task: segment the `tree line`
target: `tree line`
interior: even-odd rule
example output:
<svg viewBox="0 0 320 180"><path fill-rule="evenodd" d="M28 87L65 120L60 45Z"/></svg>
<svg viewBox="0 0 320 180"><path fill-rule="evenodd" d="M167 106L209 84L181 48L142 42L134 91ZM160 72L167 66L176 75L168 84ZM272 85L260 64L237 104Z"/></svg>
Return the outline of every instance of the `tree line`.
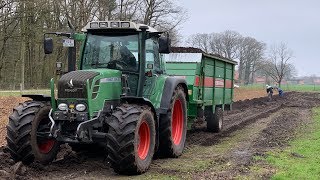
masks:
<svg viewBox="0 0 320 180"><path fill-rule="evenodd" d="M71 22L77 32L80 32L83 27L89 22L95 20L128 20L149 25L158 29L158 30L170 32L174 44L179 43L179 39L178 27L187 19L186 10L179 6L175 0L4 0L0 2L0 89L15 89L20 88L20 83L27 88L47 88L49 83L50 78L55 76L55 62L61 62L66 65L67 59L66 49L62 47L61 39L54 39L55 43L54 53L46 56L43 52L43 36L45 32L53 32L58 31L62 32L71 31L68 27L68 20Z"/></svg>
<svg viewBox="0 0 320 180"><path fill-rule="evenodd" d="M274 44L268 47L266 43L259 41L252 37L246 37L235 31L227 30L220 33L200 33L192 35L188 38L187 43L188 45L199 48L205 52L211 54L215 54L229 59L238 60L239 83L246 84L253 84L255 77L260 76L266 77L267 83L275 82L280 85L283 79L289 79L296 75L296 71L294 65L289 61L293 56L292 50L284 43Z"/></svg>

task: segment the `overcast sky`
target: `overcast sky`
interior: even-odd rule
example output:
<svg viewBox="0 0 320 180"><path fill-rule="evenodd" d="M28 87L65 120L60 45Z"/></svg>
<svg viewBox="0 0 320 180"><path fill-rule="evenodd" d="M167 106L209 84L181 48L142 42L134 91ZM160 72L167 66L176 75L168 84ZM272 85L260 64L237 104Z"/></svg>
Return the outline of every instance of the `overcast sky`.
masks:
<svg viewBox="0 0 320 180"><path fill-rule="evenodd" d="M281 42L285 42L294 52L294 57L290 60L296 67L299 76L316 74L320 77L320 0L180 0L180 5L187 9L189 18L182 26L180 31L183 36L187 37L192 34L199 33L204 33L221 32L225 30L233 30L238 32L244 36L251 36L270 45Z"/></svg>

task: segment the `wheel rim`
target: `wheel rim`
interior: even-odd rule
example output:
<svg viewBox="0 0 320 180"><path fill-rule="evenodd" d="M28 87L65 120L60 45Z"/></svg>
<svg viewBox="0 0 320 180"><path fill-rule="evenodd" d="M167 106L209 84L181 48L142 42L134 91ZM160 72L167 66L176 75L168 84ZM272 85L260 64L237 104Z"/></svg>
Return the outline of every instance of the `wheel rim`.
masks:
<svg viewBox="0 0 320 180"><path fill-rule="evenodd" d="M138 154L139 158L143 160L146 159L147 156L149 151L150 145L150 129L145 120L141 125L140 125L138 134L139 134Z"/></svg>
<svg viewBox="0 0 320 180"><path fill-rule="evenodd" d="M48 139L48 136L47 136L50 132L50 125L51 121L49 119L45 118L40 121L40 122L37 129L37 142L38 148L40 152L41 153L46 154L50 152L54 146L56 141L55 139Z"/></svg>
<svg viewBox="0 0 320 180"><path fill-rule="evenodd" d="M181 141L183 132L183 126L184 122L183 117L184 119L183 115L182 104L180 100L176 100L174 104L172 116L172 138L175 145L179 145Z"/></svg>
<svg viewBox="0 0 320 180"><path fill-rule="evenodd" d="M223 122L222 118L222 114L221 110L218 110L217 113L218 113L219 123L219 130L223 129L222 128L222 124Z"/></svg>
<svg viewBox="0 0 320 180"><path fill-rule="evenodd" d="M53 139L49 140L43 141L40 143L38 143L38 147L40 152L42 153L46 153L45 154L50 152L53 147L55 143L55 140L51 140Z"/></svg>

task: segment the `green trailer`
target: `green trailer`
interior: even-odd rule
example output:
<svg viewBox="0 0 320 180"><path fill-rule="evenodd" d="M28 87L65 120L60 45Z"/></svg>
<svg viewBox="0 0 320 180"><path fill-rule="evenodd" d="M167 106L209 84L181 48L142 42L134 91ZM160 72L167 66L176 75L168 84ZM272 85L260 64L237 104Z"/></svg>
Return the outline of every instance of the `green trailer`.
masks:
<svg viewBox="0 0 320 180"><path fill-rule="evenodd" d="M187 81L189 101L188 106L188 112L189 122L196 118L204 115L208 125L208 130L215 132L219 132L222 128L222 110L232 110L233 95L234 73L236 62L232 60L213 55L202 53L172 53L163 55L163 57L166 63L166 73L172 76L182 77ZM187 124L192 124L192 121Z"/></svg>

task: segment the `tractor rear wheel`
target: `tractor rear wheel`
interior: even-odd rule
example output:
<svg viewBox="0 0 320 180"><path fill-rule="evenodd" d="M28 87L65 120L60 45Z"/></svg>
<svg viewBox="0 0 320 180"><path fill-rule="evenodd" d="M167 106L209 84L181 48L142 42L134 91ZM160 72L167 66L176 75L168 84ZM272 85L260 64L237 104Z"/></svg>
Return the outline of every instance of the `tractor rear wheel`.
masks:
<svg viewBox="0 0 320 180"><path fill-rule="evenodd" d="M161 117L160 122L160 127L159 137L160 141L159 150L159 155L167 157L177 157L181 155L183 151L185 145L187 128L187 111L186 96L182 87L181 86L177 86L171 98L170 107L167 114Z"/></svg>
<svg viewBox="0 0 320 180"><path fill-rule="evenodd" d="M48 138L51 122L48 116L51 108L48 102L27 101L14 108L12 113L9 118L9 122L7 126L7 135L6 137L8 149L12 157L16 161L21 161L26 164L30 164L35 160L43 164L51 163L56 156L59 149L59 144L56 140L52 138Z"/></svg>
<svg viewBox="0 0 320 180"><path fill-rule="evenodd" d="M153 114L148 107L141 106L137 105L132 105L126 104L117 108L117 110L112 114L111 118L106 119L106 121L109 126L109 130L107 136L107 141L108 159L112 167L116 173L121 174L126 174L131 175L144 173L150 166L154 153L156 137L155 123Z"/></svg>
<svg viewBox="0 0 320 180"><path fill-rule="evenodd" d="M223 112L222 108L218 107L215 108L215 113L212 112L212 106L209 106L205 108L205 118L207 122L207 130L210 132L218 133L222 130L223 126Z"/></svg>

